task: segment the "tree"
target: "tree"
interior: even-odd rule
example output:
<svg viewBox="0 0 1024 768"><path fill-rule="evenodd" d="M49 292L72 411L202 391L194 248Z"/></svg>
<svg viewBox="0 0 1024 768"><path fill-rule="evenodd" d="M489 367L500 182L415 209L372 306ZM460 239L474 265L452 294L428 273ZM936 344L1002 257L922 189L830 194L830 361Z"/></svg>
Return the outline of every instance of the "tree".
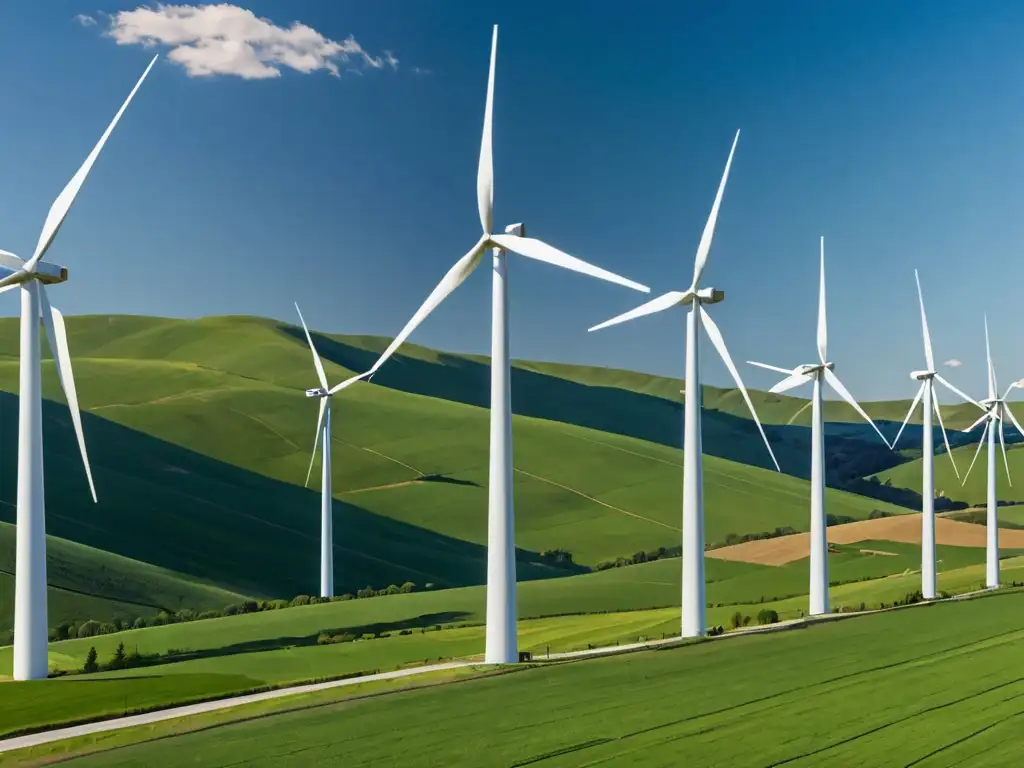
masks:
<svg viewBox="0 0 1024 768"><path fill-rule="evenodd" d="M737 611L731 616L731 627L734 629L738 629L743 625L743 621L744 617L742 613Z"/></svg>
<svg viewBox="0 0 1024 768"><path fill-rule="evenodd" d="M83 669L83 673L96 673L99 669L97 661L97 653L95 647L90 647Z"/></svg>
<svg viewBox="0 0 1024 768"><path fill-rule="evenodd" d="M110 663L109 668L112 669L121 669L125 668L126 655L124 645L122 641L118 646Z"/></svg>

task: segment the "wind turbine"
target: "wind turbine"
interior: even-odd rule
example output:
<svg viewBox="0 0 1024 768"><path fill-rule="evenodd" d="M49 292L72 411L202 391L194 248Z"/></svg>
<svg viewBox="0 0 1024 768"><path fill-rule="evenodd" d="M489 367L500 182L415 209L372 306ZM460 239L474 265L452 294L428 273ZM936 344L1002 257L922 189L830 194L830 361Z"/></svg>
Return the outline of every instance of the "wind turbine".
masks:
<svg viewBox="0 0 1024 768"><path fill-rule="evenodd" d="M1007 416L1023 437L1024 431L1005 401L1011 390L1022 385L1019 381L1012 382L1001 398L997 396L997 382L991 355L987 318L987 314L984 318L987 364L988 397L976 404L986 412L976 421L962 432L969 432L979 425L985 423L975 455L961 484L965 483L977 459L987 434L988 439L987 508L986 586L991 589L999 588L999 557L997 504L995 435L997 430L1008 482L1012 486L1005 444L1003 425L1004 420Z"/></svg>
<svg viewBox="0 0 1024 768"><path fill-rule="evenodd" d="M923 400L922 428L923 432L922 458L923 462L922 495L922 562L921 573L923 598L929 600L936 597L934 490L934 457L932 415L933 409L938 421L948 456L958 479L960 478L943 423L935 385L935 380L964 400L981 406L946 380L936 371L932 347L918 273L915 268L915 277L919 301L924 348L927 370L910 372L911 379L921 382L907 415L892 443L893 450L918 403Z"/></svg>
<svg viewBox="0 0 1024 768"><path fill-rule="evenodd" d="M891 447L882 433L834 373L834 363L827 360L827 327L824 258L824 237L820 241L820 273L817 333L818 363L800 365L791 370L748 360L750 364L788 375L769 389L777 395L808 382L813 382L812 406L810 580L809 615L826 614L829 610L828 593L829 584L827 557L827 522L825 509L823 391L825 383L860 414L877 432L887 447Z"/></svg>
<svg viewBox="0 0 1024 768"><path fill-rule="evenodd" d="M45 286L66 281L67 269L43 261L86 178L107 140L156 61L155 56L85 161L51 206L32 256L27 262L6 251L0 252L0 265L11 272L0 280L0 292L21 288L18 475L16 526L16 570L13 667L15 680L46 679L48 672L48 627L42 421L41 364L39 320L41 315L62 388L65 394L94 504L97 498L86 450L63 316L49 301Z"/></svg>
<svg viewBox="0 0 1024 768"><path fill-rule="evenodd" d="M313 358L314 367L321 387L305 390L306 397L320 399L316 436L305 485L307 488L315 460L318 445L322 439L321 526L321 556L320 593L321 597L332 597L334 593L333 535L333 505L331 463L331 403L333 395L358 381L362 376L352 377L331 389L328 384L321 359L316 349L297 302L295 305Z"/></svg>
<svg viewBox="0 0 1024 768"><path fill-rule="evenodd" d="M428 316L476 270L488 247L493 251L492 287L491 387L487 602L485 663L511 663L518 661L516 627L516 591L512 473L512 450L507 285L507 251L648 293L649 288L573 257L539 240L526 237L522 223L506 227L506 234L493 234L493 198L492 115L498 26L494 25L477 181L478 212L483 233L469 251L455 263L372 367L358 378L371 377Z"/></svg>
<svg viewBox="0 0 1024 768"><path fill-rule="evenodd" d="M701 636L706 632L705 608L702 447L701 442L701 389L698 358L699 329L704 326L713 345L732 376L748 407L777 470L779 467L746 389L726 347L721 332L703 305L716 303L724 300L724 291L698 287L708 256L721 202L739 135L737 131L696 255L692 282L687 291L666 293L632 310L590 328L594 331L681 305L689 307L686 330L685 387L683 458L682 606L681 633L683 637Z"/></svg>

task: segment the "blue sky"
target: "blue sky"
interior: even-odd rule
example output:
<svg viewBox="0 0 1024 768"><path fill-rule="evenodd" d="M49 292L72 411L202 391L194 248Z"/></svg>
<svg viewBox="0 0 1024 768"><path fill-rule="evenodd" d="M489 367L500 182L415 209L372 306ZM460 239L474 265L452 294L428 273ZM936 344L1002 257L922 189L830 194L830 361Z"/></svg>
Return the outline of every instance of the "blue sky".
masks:
<svg viewBox="0 0 1024 768"><path fill-rule="evenodd" d="M695 249L734 133L743 129L704 282L727 291L726 301L712 309L736 361L754 359L789 366L814 360L818 236L825 235L830 316L830 358L859 400L912 396L908 370L924 366L912 269L920 268L937 358L963 361L946 375L979 395L984 384L982 312L988 307L1000 387L1024 374L1024 359L1014 326L1024 238L1024 106L1022 100L1024 4L940 1L643 2L634 9L584 0L444 0L238 2L281 28L299 21L331 41L356 41L338 76L280 67L280 77L191 76L184 66L162 57L108 144L47 258L70 268L71 281L50 296L68 314L115 312L194 317L215 314L259 314L294 322L294 299L317 330L394 335L449 267L479 236L474 186L492 23L500 24L495 105L495 221L500 225L525 219L533 236L652 287L654 294L688 287ZM0 155L0 246L28 258L49 204L77 168L155 51L166 54L175 46L119 44L108 33L117 11L133 11L138 3L52 1L0 5L0 99L5 113ZM684 313L678 309L589 335L585 329L646 299L641 293L517 259L511 271L512 355L682 375ZM478 272L416 332L412 341L454 351L488 351L489 269ZM705 381L727 384L725 368L705 353ZM773 375L742 365L748 386L768 387ZM17 301L8 294L0 311L12 316Z"/></svg>

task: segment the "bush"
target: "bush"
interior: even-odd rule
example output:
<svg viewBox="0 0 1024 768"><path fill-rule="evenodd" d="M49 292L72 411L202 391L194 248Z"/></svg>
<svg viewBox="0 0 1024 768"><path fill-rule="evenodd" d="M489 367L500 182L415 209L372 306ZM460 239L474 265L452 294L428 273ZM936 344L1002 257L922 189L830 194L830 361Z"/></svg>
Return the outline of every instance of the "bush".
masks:
<svg viewBox="0 0 1024 768"><path fill-rule="evenodd" d="M298 595L291 601L290 605L294 607L308 605L310 602L310 597L306 595Z"/></svg>
<svg viewBox="0 0 1024 768"><path fill-rule="evenodd" d="M743 624L744 617L742 613L737 611L731 616L731 626L734 630L740 628Z"/></svg>
<svg viewBox="0 0 1024 768"><path fill-rule="evenodd" d="M92 619L82 624L77 631L77 637L82 638L93 637L100 634L101 623Z"/></svg>
<svg viewBox="0 0 1024 768"><path fill-rule="evenodd" d="M758 614L757 618L758 624L763 625L777 623L779 619L778 613L773 609L762 609Z"/></svg>
<svg viewBox="0 0 1024 768"><path fill-rule="evenodd" d="M146 618L140 617L136 618L132 625L132 629L139 629L147 627L147 623Z"/></svg>
<svg viewBox="0 0 1024 768"><path fill-rule="evenodd" d="M83 669L83 673L96 673L99 669L97 661L97 653L95 647L90 647Z"/></svg>

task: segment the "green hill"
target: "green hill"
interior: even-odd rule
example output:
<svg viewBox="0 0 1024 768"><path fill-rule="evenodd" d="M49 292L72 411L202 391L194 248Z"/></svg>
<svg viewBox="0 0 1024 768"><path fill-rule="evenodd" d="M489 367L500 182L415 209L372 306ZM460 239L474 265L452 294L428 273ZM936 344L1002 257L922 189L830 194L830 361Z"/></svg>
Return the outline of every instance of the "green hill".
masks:
<svg viewBox="0 0 1024 768"><path fill-rule="evenodd" d="M955 474L948 457L937 456L934 463L934 480L937 493L941 492L951 499L965 502L973 506L985 506L987 498L987 447L983 447L971 472L963 483L964 476L974 457L981 434L980 426L970 433L975 443L953 449L953 456L960 474L960 480ZM1015 487L1008 482L1001 452L997 443L996 450L997 474L997 498L1006 502L1024 500L1024 444L1007 444L1007 462L1012 480L1017 480ZM923 459L917 459L877 474L881 482L889 481L895 487L920 488Z"/></svg>
<svg viewBox="0 0 1024 768"><path fill-rule="evenodd" d="M261 318L227 317L186 320L117 316L70 317L69 339L100 503L90 502L68 418L50 361L44 364L47 530L53 536L168 571L197 584L255 598L290 597L316 589L319 552L318 468L309 490L302 489L314 437L316 405L300 393L316 379L300 329ZM408 346L369 383L355 386L335 400L334 442L335 537L337 590L411 582L446 587L481 584L485 574L488 390L486 360ZM570 575L606 560L680 542L681 415L678 381L627 372L536 363L516 363L513 378L518 560L520 580ZM752 393L772 427L772 442L787 475L767 471L768 457L750 420L736 416L736 392L706 388L704 430L708 540L773 530L781 526L807 530L807 485L800 477L808 460L807 429L781 424L803 408L804 400ZM16 320L0 323L0 449L0 520L14 522L17 359ZM385 342L375 337L315 336L332 383L368 366ZM829 489L829 512L860 520L874 510L905 511L877 500ZM850 466L874 462L867 440L829 440L831 465ZM164 605L168 594L155 586L112 598L135 605ZM92 618L93 602L58 610L58 599L50 620ZM568 549L576 563L554 564L541 552ZM0 558L0 569L14 571L10 553Z"/></svg>

